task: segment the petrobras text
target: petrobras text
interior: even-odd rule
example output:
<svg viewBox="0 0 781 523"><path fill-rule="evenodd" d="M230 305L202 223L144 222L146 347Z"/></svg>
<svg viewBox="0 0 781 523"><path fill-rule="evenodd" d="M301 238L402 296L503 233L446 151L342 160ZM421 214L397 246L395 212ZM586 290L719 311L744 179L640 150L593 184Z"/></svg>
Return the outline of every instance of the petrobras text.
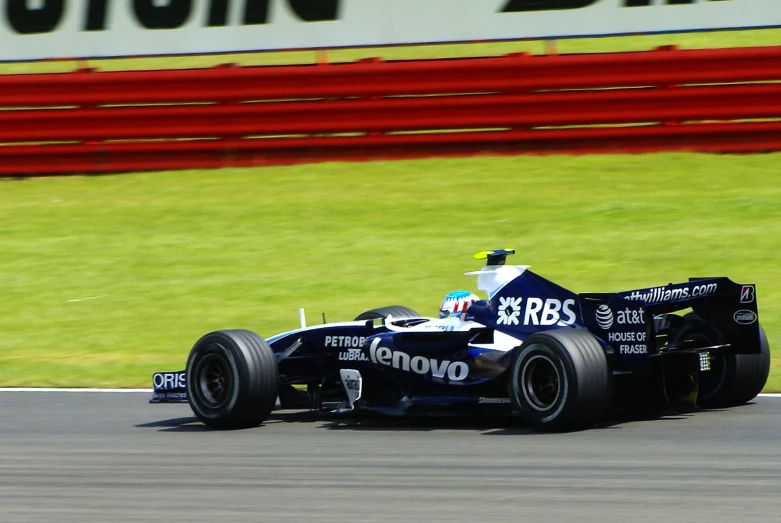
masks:
<svg viewBox="0 0 781 523"><path fill-rule="evenodd" d="M347 351L343 351L339 353L338 358L341 361L369 361L365 354L358 348L354 349L348 349Z"/></svg>
<svg viewBox="0 0 781 523"><path fill-rule="evenodd" d="M365 341L365 337L361 336L325 336L324 343L324 347L354 348L358 348L362 347Z"/></svg>
<svg viewBox="0 0 781 523"><path fill-rule="evenodd" d="M404 371L424 375L431 373L432 377L441 379L446 376L450 382L462 381L468 376L469 366L463 362L454 362L421 356L412 357L405 352L379 346L381 339L377 338L372 341L369 352L370 358L373 363L392 367Z"/></svg>
<svg viewBox="0 0 781 523"><path fill-rule="evenodd" d="M0 14L0 61L64 58L215 53L287 49L304 49L396 45L423 43L552 38L563 37L781 26L781 10L775 0L357 0L6 0Z"/></svg>

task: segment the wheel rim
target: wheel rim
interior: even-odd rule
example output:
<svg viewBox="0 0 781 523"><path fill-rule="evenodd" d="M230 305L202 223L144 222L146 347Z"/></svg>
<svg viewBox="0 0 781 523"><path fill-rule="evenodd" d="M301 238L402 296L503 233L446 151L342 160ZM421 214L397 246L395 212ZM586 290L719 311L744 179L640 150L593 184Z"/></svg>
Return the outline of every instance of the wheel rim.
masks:
<svg viewBox="0 0 781 523"><path fill-rule="evenodd" d="M541 412L548 411L556 405L561 395L561 376L559 370L552 359L543 355L534 355L525 362L521 376L521 389L527 404L532 408Z"/></svg>
<svg viewBox="0 0 781 523"><path fill-rule="evenodd" d="M231 380L230 365L224 356L217 354L208 354L198 363L195 374L195 379L199 394L209 407L216 408L221 406L226 403L229 397L231 385Z"/></svg>

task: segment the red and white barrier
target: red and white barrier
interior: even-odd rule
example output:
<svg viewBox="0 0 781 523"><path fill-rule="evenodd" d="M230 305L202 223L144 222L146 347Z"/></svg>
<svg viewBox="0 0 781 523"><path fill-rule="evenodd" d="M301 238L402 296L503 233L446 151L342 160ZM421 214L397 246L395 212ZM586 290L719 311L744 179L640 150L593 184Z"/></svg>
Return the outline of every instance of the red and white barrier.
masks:
<svg viewBox="0 0 781 523"><path fill-rule="evenodd" d="M672 150L736 152L781 150L781 47L686 51L667 49L636 53L545 56L511 55L506 57L386 62L373 60L344 64L262 67L220 67L196 70L121 72L78 71L74 73L0 76L0 108L15 109L0 111L0 175L56 174L279 164L331 160L355 160L479 154L636 152Z"/></svg>

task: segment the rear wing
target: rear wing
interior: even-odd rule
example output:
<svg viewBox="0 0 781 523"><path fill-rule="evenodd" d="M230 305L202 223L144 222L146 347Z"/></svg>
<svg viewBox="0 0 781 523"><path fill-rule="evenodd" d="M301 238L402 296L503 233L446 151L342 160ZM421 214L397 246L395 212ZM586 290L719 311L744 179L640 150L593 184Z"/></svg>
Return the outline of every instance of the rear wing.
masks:
<svg viewBox="0 0 781 523"><path fill-rule="evenodd" d="M725 350L741 354L758 354L760 350L760 339L755 284L738 284L725 277L693 278L686 282L613 293L590 293L578 294L584 325L594 334L603 340L616 352L617 360L624 360L619 366L634 371L647 369L648 360L647 356L657 354L663 349L664 340L657 336L661 323L653 320L656 316L690 309L708 323L714 326L725 338Z"/></svg>

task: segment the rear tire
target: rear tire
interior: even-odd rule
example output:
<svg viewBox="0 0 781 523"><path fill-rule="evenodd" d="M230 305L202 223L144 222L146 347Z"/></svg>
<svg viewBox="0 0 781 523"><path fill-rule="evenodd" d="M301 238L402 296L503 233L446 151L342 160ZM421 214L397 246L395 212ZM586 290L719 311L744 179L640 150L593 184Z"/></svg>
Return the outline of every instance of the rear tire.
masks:
<svg viewBox="0 0 781 523"><path fill-rule="evenodd" d="M197 418L209 427L216 429L236 429L257 426L267 419L276 402L278 385L278 370L273 351L265 340L253 332L245 330L225 330L208 333L195 343L188 358L186 370L188 401Z"/></svg>
<svg viewBox="0 0 781 523"><path fill-rule="evenodd" d="M698 406L706 408L718 408L736 406L754 399L762 390L767 380L770 368L770 355L769 344L763 328L759 324L760 342L760 354L716 354L712 360L713 376L702 384L698 396ZM686 323L675 336L673 341L695 340L702 343L702 346L715 345L724 343L724 337L718 330L693 312L684 316Z"/></svg>
<svg viewBox="0 0 781 523"><path fill-rule="evenodd" d="M537 333L529 337L515 351L510 369L509 390L511 399L524 421L539 430L552 431L563 431L584 428L595 423L605 415L610 404L612 390L610 372L604 350L594 336L584 330L562 329Z"/></svg>
<svg viewBox="0 0 781 523"><path fill-rule="evenodd" d="M421 316L415 311L409 308L402 306L395 305L371 309L359 315L355 318L355 321L371 320L378 319L384 320L391 316L398 319L409 318L417 318Z"/></svg>

